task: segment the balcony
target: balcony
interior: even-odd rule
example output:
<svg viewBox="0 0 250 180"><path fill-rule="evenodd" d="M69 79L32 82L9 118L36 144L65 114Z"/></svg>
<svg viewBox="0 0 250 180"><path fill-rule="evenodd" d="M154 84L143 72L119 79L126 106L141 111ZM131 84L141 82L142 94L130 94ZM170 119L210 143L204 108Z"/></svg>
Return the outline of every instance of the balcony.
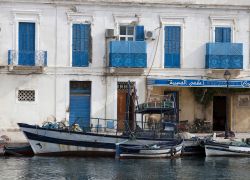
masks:
<svg viewBox="0 0 250 180"><path fill-rule="evenodd" d="M19 52L15 50L9 50L8 53L8 59L9 71L12 72L22 72L33 73L31 72L38 73L42 73L45 66L47 66L47 51L40 51L42 50L36 51L25 51Z"/></svg>
<svg viewBox="0 0 250 180"><path fill-rule="evenodd" d="M146 68L147 66L147 59L146 46L146 42L142 41L110 41L109 58L109 67L122 68Z"/></svg>
<svg viewBox="0 0 250 180"><path fill-rule="evenodd" d="M242 69L243 67L243 44L241 43L207 43L206 46L206 63L205 67L208 69Z"/></svg>

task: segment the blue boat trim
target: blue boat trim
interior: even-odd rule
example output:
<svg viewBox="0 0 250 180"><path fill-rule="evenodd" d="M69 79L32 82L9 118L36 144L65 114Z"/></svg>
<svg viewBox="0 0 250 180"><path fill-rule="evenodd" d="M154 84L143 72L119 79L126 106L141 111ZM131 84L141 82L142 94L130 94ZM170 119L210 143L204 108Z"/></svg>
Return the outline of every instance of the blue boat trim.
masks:
<svg viewBox="0 0 250 180"><path fill-rule="evenodd" d="M24 131L23 131L27 138L31 140L34 140L44 142L58 144L68 145L84 147L100 148L109 149L115 149L116 147L114 143L110 143L92 142L81 141L71 140L66 140L57 138L53 138L36 134L31 133Z"/></svg>

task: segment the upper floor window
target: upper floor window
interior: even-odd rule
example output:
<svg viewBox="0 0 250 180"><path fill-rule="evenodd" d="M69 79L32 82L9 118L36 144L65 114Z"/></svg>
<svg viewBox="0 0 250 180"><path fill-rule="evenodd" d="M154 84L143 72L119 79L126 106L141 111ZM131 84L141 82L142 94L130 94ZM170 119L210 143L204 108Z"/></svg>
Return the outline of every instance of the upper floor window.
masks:
<svg viewBox="0 0 250 180"><path fill-rule="evenodd" d="M89 65L91 48L91 31L90 24L73 24L72 31L72 66L77 67L85 67Z"/></svg>
<svg viewBox="0 0 250 180"><path fill-rule="evenodd" d="M122 41L144 41L144 26L138 26L140 25L135 26L127 25L121 25L119 28L119 40Z"/></svg>
<svg viewBox="0 0 250 180"><path fill-rule="evenodd" d="M18 64L19 65L23 65L34 66L35 64L35 23L23 22L19 22L18 42Z"/></svg>
<svg viewBox="0 0 250 180"><path fill-rule="evenodd" d="M231 28L229 27L215 27L215 42L223 43L227 43L225 42L230 43L231 41Z"/></svg>
<svg viewBox="0 0 250 180"><path fill-rule="evenodd" d="M165 53L164 60L164 67L169 68L179 68L180 66L180 52L181 34L181 27L179 26L165 26L164 30L165 34L164 49Z"/></svg>
<svg viewBox="0 0 250 180"><path fill-rule="evenodd" d="M134 31L134 26L123 26L125 25L121 26L120 27L119 40L126 41L133 41L134 39L134 35L135 29Z"/></svg>

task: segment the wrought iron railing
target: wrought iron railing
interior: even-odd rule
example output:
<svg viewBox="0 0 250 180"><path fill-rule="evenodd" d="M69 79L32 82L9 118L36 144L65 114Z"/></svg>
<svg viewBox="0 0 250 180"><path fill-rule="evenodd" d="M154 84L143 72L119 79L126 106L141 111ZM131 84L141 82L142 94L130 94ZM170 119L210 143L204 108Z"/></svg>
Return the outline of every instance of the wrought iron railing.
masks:
<svg viewBox="0 0 250 180"><path fill-rule="evenodd" d="M33 57L30 57L34 59L34 66L47 66L47 51L39 50L32 52L29 53L33 55ZM20 64L19 60L20 52L19 52L15 50L8 50L8 65L18 66L19 65L23 65L21 64ZM21 52L23 53L27 53L27 54L30 52ZM29 64L26 65L29 66ZM32 66L31 64L30 66Z"/></svg>

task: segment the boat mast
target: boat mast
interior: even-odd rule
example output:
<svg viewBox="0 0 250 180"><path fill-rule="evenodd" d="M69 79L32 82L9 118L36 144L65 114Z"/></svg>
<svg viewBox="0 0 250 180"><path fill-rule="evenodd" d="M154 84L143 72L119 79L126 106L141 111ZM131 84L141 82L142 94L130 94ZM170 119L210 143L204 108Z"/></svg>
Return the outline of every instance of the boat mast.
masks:
<svg viewBox="0 0 250 180"><path fill-rule="evenodd" d="M129 131L129 116L130 110L129 112L130 106L130 81L128 81L128 84L127 89L128 89L126 101L126 112L125 127L126 133L130 132Z"/></svg>

